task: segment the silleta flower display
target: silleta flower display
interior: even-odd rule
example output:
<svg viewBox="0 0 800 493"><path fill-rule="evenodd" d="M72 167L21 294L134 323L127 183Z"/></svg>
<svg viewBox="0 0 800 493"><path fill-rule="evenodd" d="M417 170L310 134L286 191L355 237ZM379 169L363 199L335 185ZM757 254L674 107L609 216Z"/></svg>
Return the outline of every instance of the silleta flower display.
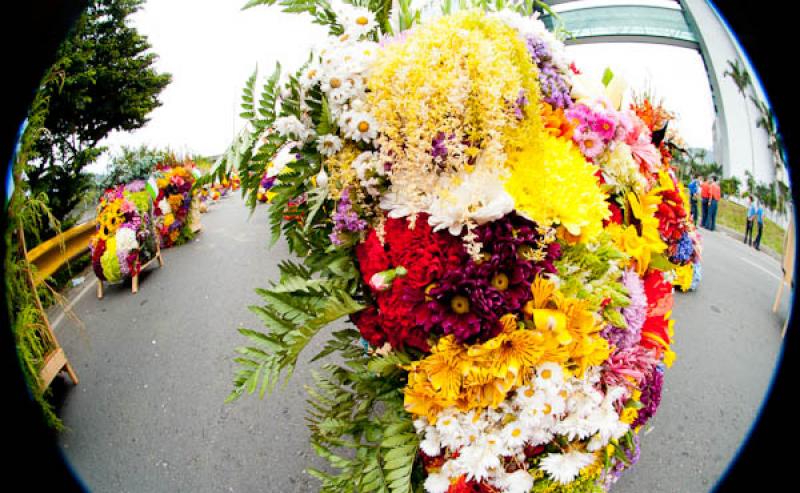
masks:
<svg viewBox="0 0 800 493"><path fill-rule="evenodd" d="M156 251L156 240L153 227L151 198L145 190L145 181L138 180L125 185L121 185L105 191L97 207L97 231L90 241L91 256L93 269L98 279L112 283L117 283L135 276L139 273L141 266L154 256Z"/></svg>
<svg viewBox="0 0 800 493"><path fill-rule="evenodd" d="M166 248L182 244L189 240L192 234L190 229L193 197L192 190L195 180L195 176L192 171L195 168L193 162L179 163L170 161L158 164L155 174L157 194L154 201L154 214L161 247Z"/></svg>
<svg viewBox="0 0 800 493"><path fill-rule="evenodd" d="M564 46L537 17L514 11L468 10L437 16L390 36L387 14L345 4L333 4L316 18L333 33L324 49L312 53L309 63L282 83L279 69L267 82L258 103L247 88L244 108L252 112L252 136L237 141L265 158L245 194L270 193L270 218L275 239L282 234L303 263L282 261L280 281L260 293L266 303L254 308L270 331L240 330L254 345L241 348L233 398L260 388L262 393L274 387L282 371L292 372L303 348L328 323L347 315L357 329L336 329L317 358L336 352L345 363L324 365L311 392L309 416L313 448L339 472L311 471L328 491L358 491L495 492L603 491L639 458L639 433L660 403L664 371L674 360L672 306L676 270L699 260L699 243L680 184L657 139L664 122L648 117L641 102L624 105L621 81L608 72L603 82L587 80L567 58ZM295 158L278 173L266 173L268 161L287 146Z"/></svg>

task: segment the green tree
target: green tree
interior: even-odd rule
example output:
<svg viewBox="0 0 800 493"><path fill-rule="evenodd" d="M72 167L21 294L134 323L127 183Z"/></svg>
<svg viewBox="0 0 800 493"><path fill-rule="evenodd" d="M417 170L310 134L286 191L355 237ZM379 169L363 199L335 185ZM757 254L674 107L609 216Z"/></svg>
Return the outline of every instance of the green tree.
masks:
<svg viewBox="0 0 800 493"><path fill-rule="evenodd" d="M53 215L63 221L80 201L82 194L93 186L92 177L83 170L105 150L97 144L112 131L129 131L144 125L150 112L161 104L156 96L171 82L171 74L159 74L153 66L156 58L147 39L128 24L129 16L141 8L144 0L92 0L70 35L59 49L57 61L51 71L58 76L42 83L39 90L50 100L50 108L44 123L44 127L35 144L37 159L31 161L24 173L33 193L46 192Z"/></svg>
<svg viewBox="0 0 800 493"><path fill-rule="evenodd" d="M748 96L746 93L750 90L752 83L750 75L746 68L737 59L736 61L728 60L729 68L722 74L731 78L735 84L740 94L745 100L745 108L747 115L747 126L750 138L749 143L751 150L751 162L752 172L755 173L755 158L753 141L751 123L751 117L749 107L747 100Z"/></svg>
<svg viewBox="0 0 800 493"><path fill-rule="evenodd" d="M108 188L121 183L127 183L131 181L140 179L145 180L150 176L157 163L166 159L168 155L168 151L149 147L145 144L138 147L131 147L123 146L118 154L112 156L109 164L107 173L99 181L101 188Z"/></svg>

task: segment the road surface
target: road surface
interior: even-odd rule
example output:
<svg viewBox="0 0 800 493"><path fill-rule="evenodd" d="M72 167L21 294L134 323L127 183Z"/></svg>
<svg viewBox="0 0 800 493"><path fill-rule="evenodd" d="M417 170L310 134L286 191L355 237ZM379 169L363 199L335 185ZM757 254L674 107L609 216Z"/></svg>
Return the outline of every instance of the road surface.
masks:
<svg viewBox="0 0 800 493"><path fill-rule="evenodd" d="M236 327L261 328L259 321L246 307L261 301L253 290L278 277L277 262L288 255L283 242L270 249L265 206L259 207L251 217L238 195L223 199L202 216L203 230L192 243L164 251L165 267L152 267L141 276L139 294L131 295L129 285L109 287L102 301L95 297L94 274L88 274L86 283L70 291L74 311L84 323L83 329L54 312L57 334L81 380L77 387L58 379L59 413L67 428L58 439L66 460L91 492L316 492L319 483L302 471L307 465L324 466L309 447L304 420L305 397L303 385L309 382L308 354L287 386L263 400L248 395L230 405L222 403L232 388L234 348L244 342ZM643 431L641 461L611 489L616 493L694 493L710 490L726 469L753 423L771 380L781 344L780 332L790 305L786 295L777 314L770 312L781 273L778 262L718 232L705 232L702 286L694 293L675 293L675 349L679 357L666 375L662 407Z"/></svg>

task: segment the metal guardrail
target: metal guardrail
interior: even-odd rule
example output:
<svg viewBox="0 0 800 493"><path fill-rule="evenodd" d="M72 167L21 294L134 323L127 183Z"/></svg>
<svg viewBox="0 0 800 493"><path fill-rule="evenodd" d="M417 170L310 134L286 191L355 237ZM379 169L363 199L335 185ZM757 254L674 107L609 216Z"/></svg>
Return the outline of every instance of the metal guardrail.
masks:
<svg viewBox="0 0 800 493"><path fill-rule="evenodd" d="M80 224L40 244L28 252L28 259L30 263L36 266L36 272L34 280L37 286L43 281L52 275L67 262L89 250L89 241L96 229L96 221L93 220Z"/></svg>

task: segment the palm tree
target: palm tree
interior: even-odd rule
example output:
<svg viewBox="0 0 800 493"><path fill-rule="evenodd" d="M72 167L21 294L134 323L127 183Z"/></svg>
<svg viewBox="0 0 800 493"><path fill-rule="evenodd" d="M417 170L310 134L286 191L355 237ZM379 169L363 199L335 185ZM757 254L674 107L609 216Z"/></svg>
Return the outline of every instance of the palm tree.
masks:
<svg viewBox="0 0 800 493"><path fill-rule="evenodd" d="M751 162L752 172L755 173L755 164L754 149L751 124L750 123L751 119L746 91L752 86L751 76L743 64L739 64L739 60L734 61L728 60L729 69L724 72L722 76L728 76L732 78L742 96L745 100L745 108L747 115L747 126L750 138L751 156Z"/></svg>

